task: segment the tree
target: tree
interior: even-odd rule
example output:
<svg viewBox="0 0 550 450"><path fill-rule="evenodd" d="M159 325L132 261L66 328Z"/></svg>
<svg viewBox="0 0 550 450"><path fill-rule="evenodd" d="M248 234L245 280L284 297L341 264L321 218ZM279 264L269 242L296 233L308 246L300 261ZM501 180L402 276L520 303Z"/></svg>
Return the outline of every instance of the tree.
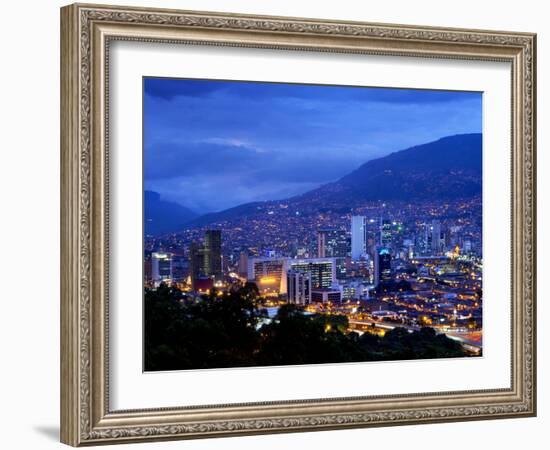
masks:
<svg viewBox="0 0 550 450"><path fill-rule="evenodd" d="M258 292L254 285L246 285L235 291L219 294L213 292L198 299L188 296L175 288L163 284L156 289L146 289L144 309L145 368L149 371L278 365L307 364L465 356L461 343L452 340L430 328L425 328L411 333L406 328L396 328L386 333L383 337L367 332L361 335L354 332L348 333L348 318L341 315L307 315L299 306L287 304L280 307L274 319L268 323L265 311L257 307Z"/></svg>

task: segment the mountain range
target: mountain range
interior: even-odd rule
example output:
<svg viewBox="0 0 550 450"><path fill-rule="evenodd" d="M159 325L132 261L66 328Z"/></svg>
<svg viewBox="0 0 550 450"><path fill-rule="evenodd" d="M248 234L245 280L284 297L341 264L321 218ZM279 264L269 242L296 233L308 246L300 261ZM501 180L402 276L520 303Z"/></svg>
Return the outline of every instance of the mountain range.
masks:
<svg viewBox="0 0 550 450"><path fill-rule="evenodd" d="M193 212L174 203L163 202L156 193L147 194L154 200L149 207L146 194L145 204L146 215L155 226L150 225L151 234L168 233L186 227L201 226L222 221L248 217L264 210L274 204L284 201L290 208L307 206L309 211L338 210L347 211L368 201L440 201L471 197L482 194L482 135L478 133L448 136L435 141L392 153L386 156L368 161L352 172L332 183L328 183L306 193L284 200L247 203L223 211L198 216Z"/></svg>
<svg viewBox="0 0 550 450"><path fill-rule="evenodd" d="M156 192L146 190L144 193L144 231L146 235L153 236L165 234L180 230L185 226L185 224L198 217L196 213L184 207L177 203L161 200L160 195Z"/></svg>
<svg viewBox="0 0 550 450"><path fill-rule="evenodd" d="M482 134L463 134L446 137L426 144L416 146L390 154L384 157L368 161L357 169L334 183L330 183L302 195L302 197L322 197L327 200L356 199L363 201L378 201L443 200L469 197L481 193L482 183Z"/></svg>

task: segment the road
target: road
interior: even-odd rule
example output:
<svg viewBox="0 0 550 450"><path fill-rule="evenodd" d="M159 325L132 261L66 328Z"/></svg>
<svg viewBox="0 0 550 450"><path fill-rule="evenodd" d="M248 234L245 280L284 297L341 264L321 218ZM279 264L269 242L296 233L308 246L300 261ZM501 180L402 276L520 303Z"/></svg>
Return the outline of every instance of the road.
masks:
<svg viewBox="0 0 550 450"><path fill-rule="evenodd" d="M468 332L460 332L444 332L448 337L454 340L461 342L466 349L475 353L479 353L482 349L482 332L478 331ZM378 322L370 320L349 320L350 328L361 333L366 331L365 328L371 328L373 324L379 329L391 330L397 327L404 328L411 332L420 330L421 327L404 324L394 324L386 322Z"/></svg>

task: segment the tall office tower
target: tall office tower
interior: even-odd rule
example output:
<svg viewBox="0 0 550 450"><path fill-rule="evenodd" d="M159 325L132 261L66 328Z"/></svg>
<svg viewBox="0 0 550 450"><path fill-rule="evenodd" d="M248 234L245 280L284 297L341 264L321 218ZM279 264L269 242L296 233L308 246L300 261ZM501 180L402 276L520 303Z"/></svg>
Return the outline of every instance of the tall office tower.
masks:
<svg viewBox="0 0 550 450"><path fill-rule="evenodd" d="M288 269L305 273L311 273L311 282L312 288L329 288L336 282L336 258L311 258L309 259L287 259L287 265Z"/></svg>
<svg viewBox="0 0 550 450"><path fill-rule="evenodd" d="M367 230L366 225L366 220L365 216L352 216L351 221L351 256L353 260L357 260L361 258L366 252L366 234Z"/></svg>
<svg viewBox="0 0 550 450"><path fill-rule="evenodd" d="M189 275L190 263L188 258L184 256L183 252L172 252L172 266L173 282L178 283L182 283L186 280Z"/></svg>
<svg viewBox="0 0 550 450"><path fill-rule="evenodd" d="M386 219L382 219L381 217L380 222L380 246L386 248L391 248L392 240L391 220Z"/></svg>
<svg viewBox="0 0 550 450"><path fill-rule="evenodd" d="M249 257L248 252L244 251L241 251L239 257L238 270L238 274L242 277L247 277L248 273L248 263Z"/></svg>
<svg viewBox="0 0 550 450"><path fill-rule="evenodd" d="M172 281L173 276L172 271L172 254L163 252L155 252L151 254L152 276L152 281L155 286L159 286L163 282L170 284Z"/></svg>
<svg viewBox="0 0 550 450"><path fill-rule="evenodd" d="M349 235L344 230L326 230L324 233L324 257L336 258L336 277L339 279L345 279L347 275L345 261L351 252L351 240Z"/></svg>
<svg viewBox="0 0 550 450"><path fill-rule="evenodd" d="M350 239L346 232L341 230L333 230L329 233L326 245L326 253L325 257L346 258L344 257L349 256L351 249L351 244Z"/></svg>
<svg viewBox="0 0 550 450"><path fill-rule="evenodd" d="M431 237L430 241L431 245L431 251L433 255L438 255L442 253L443 245L441 237L442 237L441 228L441 224L439 220L433 220L430 226L430 231Z"/></svg>
<svg viewBox="0 0 550 450"><path fill-rule="evenodd" d="M195 242L190 245L189 252L189 268L193 289L195 288L196 281L202 277L206 276L205 263L205 252L203 246Z"/></svg>
<svg viewBox="0 0 550 450"><path fill-rule="evenodd" d="M311 303L311 273L304 273L299 271L289 270L287 273L287 288L288 302L293 304L304 305Z"/></svg>
<svg viewBox="0 0 550 450"><path fill-rule="evenodd" d="M217 280L222 280L222 266L221 243L221 230L207 230L205 234L204 246L205 264L205 276L213 277Z"/></svg>
<svg viewBox="0 0 550 450"><path fill-rule="evenodd" d="M374 269L375 275L374 280L376 287L381 283L386 283L392 280L391 263L391 251L387 248L379 248L376 253L374 261Z"/></svg>
<svg viewBox="0 0 550 450"><path fill-rule="evenodd" d="M323 229L325 230L318 230L317 233L317 245L318 249L317 251L317 255L320 259L326 257L326 243L330 230Z"/></svg>
<svg viewBox="0 0 550 450"><path fill-rule="evenodd" d="M344 258L349 255L350 251L350 240L346 232L342 230L326 229L322 229L317 231L318 257L321 258L329 257Z"/></svg>

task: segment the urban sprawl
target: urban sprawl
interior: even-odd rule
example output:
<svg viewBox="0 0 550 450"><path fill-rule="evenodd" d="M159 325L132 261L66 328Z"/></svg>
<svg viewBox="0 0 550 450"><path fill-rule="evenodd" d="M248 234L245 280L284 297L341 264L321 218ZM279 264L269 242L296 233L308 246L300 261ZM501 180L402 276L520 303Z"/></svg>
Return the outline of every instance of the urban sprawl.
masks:
<svg viewBox="0 0 550 450"><path fill-rule="evenodd" d="M202 295L216 291L221 293L254 282L260 294L261 305L273 318L278 307L286 303L298 305L310 314L341 314L347 317L350 331L382 335L395 327L403 327L412 331L428 326L460 342L470 354L482 354L482 274L481 197L468 199L434 203L372 202L353 209L353 213L341 212L335 207L323 212L288 202L263 202L252 215L185 229L179 233L158 237L146 236L144 261L145 287L153 290L162 283L174 285L186 295L200 299Z"/></svg>

